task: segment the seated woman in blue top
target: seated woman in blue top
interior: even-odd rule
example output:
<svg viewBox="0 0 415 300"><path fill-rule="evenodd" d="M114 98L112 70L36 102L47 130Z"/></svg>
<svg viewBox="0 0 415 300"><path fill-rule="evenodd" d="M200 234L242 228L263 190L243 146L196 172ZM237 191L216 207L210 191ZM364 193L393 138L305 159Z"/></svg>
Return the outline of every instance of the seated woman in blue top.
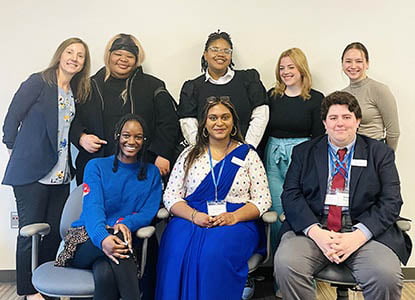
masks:
<svg viewBox="0 0 415 300"><path fill-rule="evenodd" d="M235 109L227 97L209 97L198 130L196 145L185 149L179 157L172 171L164 196L164 204L173 216L166 228L161 241L157 275L156 299L166 300L241 299L248 272L248 260L261 246L263 229L257 219L270 207L271 202L265 170L257 153L251 146L243 142Z"/></svg>
<svg viewBox="0 0 415 300"><path fill-rule="evenodd" d="M115 155L104 158L97 158L89 161L85 169L83 210L79 220L74 222L65 242L65 248L57 260L57 265L63 266L67 265L79 268L92 268L94 275L95 286L94 299L122 300L140 299L139 286L137 276L137 267L132 250L133 246L133 239L131 233L144 226L149 225L157 212L161 198L161 181L160 172L153 164L145 163L144 156L146 152L145 124L141 117L132 114L128 114L121 118L116 127L115 134L116 146Z"/></svg>

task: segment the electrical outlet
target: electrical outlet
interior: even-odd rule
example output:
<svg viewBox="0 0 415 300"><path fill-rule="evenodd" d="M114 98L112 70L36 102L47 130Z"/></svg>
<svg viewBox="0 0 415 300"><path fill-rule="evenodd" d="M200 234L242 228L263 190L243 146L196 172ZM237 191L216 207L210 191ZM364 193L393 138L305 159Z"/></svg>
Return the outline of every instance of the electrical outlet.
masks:
<svg viewBox="0 0 415 300"><path fill-rule="evenodd" d="M17 212L13 211L10 214L10 224L11 228L18 228L19 226L19 220Z"/></svg>

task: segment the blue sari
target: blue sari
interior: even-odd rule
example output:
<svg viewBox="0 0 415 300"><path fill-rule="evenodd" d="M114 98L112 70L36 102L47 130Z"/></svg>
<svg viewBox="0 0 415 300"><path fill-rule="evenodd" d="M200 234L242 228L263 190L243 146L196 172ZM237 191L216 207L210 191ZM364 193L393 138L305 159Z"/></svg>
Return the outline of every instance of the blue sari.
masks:
<svg viewBox="0 0 415 300"><path fill-rule="evenodd" d="M213 299L240 300L248 273L248 260L254 253L264 251L265 239L263 224L257 220L241 222L231 226L214 227L209 229L200 227L187 220L174 216L167 226L163 234L160 246L160 253L158 261L156 299L163 300L209 300ZM236 174L240 166L231 162L232 156L244 160L250 149L250 145L242 144L225 157L223 172L218 187L218 199L225 199L231 187ZM207 214L207 201L214 200L214 186L210 171L194 192L185 198L189 206ZM227 211L232 212L246 204L227 203ZM221 163L217 163L213 170L217 176Z"/></svg>

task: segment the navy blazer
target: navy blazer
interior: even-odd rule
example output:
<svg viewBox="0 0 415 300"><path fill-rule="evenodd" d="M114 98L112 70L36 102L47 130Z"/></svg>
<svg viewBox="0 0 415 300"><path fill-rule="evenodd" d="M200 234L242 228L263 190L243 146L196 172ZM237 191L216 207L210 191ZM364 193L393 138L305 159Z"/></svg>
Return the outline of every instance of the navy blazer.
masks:
<svg viewBox="0 0 415 300"><path fill-rule="evenodd" d="M50 85L44 81L40 73L36 73L31 75L27 80L23 82L13 98L4 121L3 130L3 142L8 148L13 150L8 163L2 183L8 185L22 185L35 182L47 175L50 170L54 167L58 159L57 147L58 115L58 89L57 85Z"/></svg>
<svg viewBox="0 0 415 300"><path fill-rule="evenodd" d="M412 246L409 236L398 228L396 224L403 201L400 192L400 182L394 159L394 151L385 144L365 136L357 135L353 159L367 160L367 166L351 166L349 212L353 224L362 223L373 233L373 239L384 244L393 250L404 264L408 261ZM281 197L286 219L281 230L280 236L288 230L292 230L298 234L303 234L303 230L312 224L319 223L324 213L324 204L328 179L328 139L326 135L298 145L293 149L292 160L286 176L283 193Z"/></svg>

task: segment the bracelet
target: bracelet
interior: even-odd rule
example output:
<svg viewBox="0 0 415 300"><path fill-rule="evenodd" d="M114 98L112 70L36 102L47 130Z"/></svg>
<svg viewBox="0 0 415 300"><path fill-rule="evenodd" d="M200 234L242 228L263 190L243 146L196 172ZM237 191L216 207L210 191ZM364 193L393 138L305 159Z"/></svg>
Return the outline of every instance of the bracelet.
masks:
<svg viewBox="0 0 415 300"><path fill-rule="evenodd" d="M194 225L194 218L198 212L194 207L193 210L193 211L191 215L191 220Z"/></svg>

